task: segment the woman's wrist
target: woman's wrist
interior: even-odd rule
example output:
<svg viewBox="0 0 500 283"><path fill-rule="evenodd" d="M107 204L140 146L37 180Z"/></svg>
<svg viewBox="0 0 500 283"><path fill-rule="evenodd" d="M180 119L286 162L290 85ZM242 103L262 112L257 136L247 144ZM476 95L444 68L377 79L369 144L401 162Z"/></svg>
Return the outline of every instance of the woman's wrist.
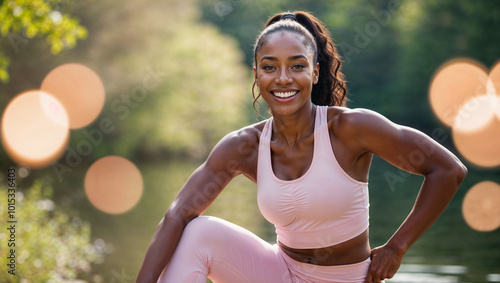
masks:
<svg viewBox="0 0 500 283"><path fill-rule="evenodd" d="M407 251L409 247L409 246L406 242L396 239L393 236L385 245L386 247L394 251L394 252L402 257Z"/></svg>

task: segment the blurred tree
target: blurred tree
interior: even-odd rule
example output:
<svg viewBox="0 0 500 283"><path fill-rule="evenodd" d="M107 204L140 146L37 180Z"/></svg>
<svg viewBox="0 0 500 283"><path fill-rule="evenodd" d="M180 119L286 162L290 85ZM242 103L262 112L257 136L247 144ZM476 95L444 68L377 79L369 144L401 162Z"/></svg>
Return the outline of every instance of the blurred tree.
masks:
<svg viewBox="0 0 500 283"><path fill-rule="evenodd" d="M8 68L10 63L9 57L9 53L18 52L18 46L37 36L45 38L48 43L53 54L58 54L62 49L74 47L78 39L82 39L86 37L87 31L84 27L80 25L78 20L70 16L67 12L71 4L72 0L52 0L48 1L44 0L6 0L0 2L0 33L2 37L8 39L11 49L5 43L0 50L0 81L7 82L9 78Z"/></svg>
<svg viewBox="0 0 500 283"><path fill-rule="evenodd" d="M244 53L247 64L252 64L253 45L257 36L262 29L265 22L273 14L285 11L304 10L312 12L321 19L326 15L332 11L336 1L299 1L279 0L275 1L257 0L252 1L238 0L203 0L198 2L202 12L202 20L216 24L223 32L235 37Z"/></svg>
<svg viewBox="0 0 500 283"><path fill-rule="evenodd" d="M398 52L397 45L397 34L391 24L397 16L399 5L389 5L400 1L382 0L375 1L363 0L341 1L325 16L325 23L329 26L343 60L343 70L346 78L349 91L350 107L360 107L372 109L392 118L391 110L397 106L387 94L386 88L393 83L393 75L397 72L395 65Z"/></svg>
<svg viewBox="0 0 500 283"><path fill-rule="evenodd" d="M141 144L142 149L152 152L166 148L172 151L185 153L194 158L204 158L219 139L227 133L246 124L245 101L250 103L249 87L247 72L241 65L242 57L234 43L231 39L222 37L218 31L212 27L206 26L185 25L182 31L176 34L159 49L169 50L157 59L168 75L157 89L152 90L150 100L145 102L132 113L130 120L124 125L127 132L134 132L134 138L144 140Z"/></svg>
<svg viewBox="0 0 500 283"><path fill-rule="evenodd" d="M0 245L0 253L4 259L0 267L0 282L61 282L74 279L89 279L92 274L91 263L102 261L105 249L90 242L90 225L76 218L72 218L63 212L55 209L54 202L50 200L52 195L50 187L45 186L37 181L28 191L25 196L21 191L16 192L15 215L15 220L19 220L12 231L15 237L10 246L7 245L8 239L12 239L11 231L4 228L0 230L0 239L4 244ZM0 211L7 213L7 186L1 185L0 190ZM15 249L15 266L6 265L5 257L10 256L11 249ZM15 269L15 275L7 273L10 269ZM2 177L2 184L7 184Z"/></svg>
<svg viewBox="0 0 500 283"><path fill-rule="evenodd" d="M227 133L246 124L247 110L245 99L250 105L249 69L244 69L244 59L234 40L221 34L213 25L199 23L200 13L193 1L154 1L145 2L136 0L125 3L118 1L106 1L79 8L75 12L89 29L90 35L86 42L64 56L83 61L97 71L106 86L107 102L100 117L112 119L118 130L109 134L94 154L98 155L103 152L144 159L162 159L172 154L196 158L204 158L217 141ZM74 134L73 146L86 137L79 134L90 129L84 129ZM112 8L119 3L120 9Z"/></svg>

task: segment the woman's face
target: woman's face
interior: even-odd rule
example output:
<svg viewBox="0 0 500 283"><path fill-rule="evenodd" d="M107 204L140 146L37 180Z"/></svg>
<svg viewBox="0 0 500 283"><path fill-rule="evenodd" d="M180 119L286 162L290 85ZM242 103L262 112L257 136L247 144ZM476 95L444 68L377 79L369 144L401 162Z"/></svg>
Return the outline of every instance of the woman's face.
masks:
<svg viewBox="0 0 500 283"><path fill-rule="evenodd" d="M262 46L256 57L256 66L254 70L256 82L262 96L275 114L288 115L295 113L299 110L311 103L311 93L313 84L317 83L319 71L319 64L314 65L314 54L310 49L305 46L300 35L289 32L279 32L269 36L268 40Z"/></svg>

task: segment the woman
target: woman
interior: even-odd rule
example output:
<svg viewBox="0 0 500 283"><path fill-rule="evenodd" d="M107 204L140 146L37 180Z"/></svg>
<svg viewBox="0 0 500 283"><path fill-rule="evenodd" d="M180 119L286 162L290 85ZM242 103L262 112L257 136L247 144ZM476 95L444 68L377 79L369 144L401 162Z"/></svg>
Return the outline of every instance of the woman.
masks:
<svg viewBox="0 0 500 283"><path fill-rule="evenodd" d="M328 32L316 18L305 12L277 14L270 19L254 45L254 61L255 85L259 90L259 95L267 102L272 118L230 133L217 144L205 162L191 176L175 198L159 225L146 254L137 282L188 282L205 283L207 276L215 282L381 282L395 274L407 249L428 229L444 210L468 171L453 154L423 134L413 129L394 124L378 114L368 110L344 108L346 89L341 70L341 62ZM413 209L397 231L383 246L371 249L368 240L368 175L373 153L402 169L425 177ZM214 217L200 216L233 177L243 174L257 184L259 208L265 217L276 226L277 244L271 245L243 228ZM426 158L415 161L415 153ZM413 161L400 164L401 159Z"/></svg>

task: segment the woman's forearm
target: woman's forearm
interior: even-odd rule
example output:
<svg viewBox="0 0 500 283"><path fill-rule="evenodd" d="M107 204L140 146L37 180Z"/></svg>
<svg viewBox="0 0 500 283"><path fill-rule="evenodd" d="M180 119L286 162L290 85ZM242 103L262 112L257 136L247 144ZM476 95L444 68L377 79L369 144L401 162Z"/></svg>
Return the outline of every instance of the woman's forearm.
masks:
<svg viewBox="0 0 500 283"><path fill-rule="evenodd" d="M466 168L459 162L456 167L450 170L444 169L428 174L425 179L412 210L398 230L391 238L387 244L397 250L402 254L406 253L407 249L425 233L438 218L451 200L459 186L467 174Z"/></svg>
<svg viewBox="0 0 500 283"><path fill-rule="evenodd" d="M136 283L156 283L163 270L168 263L175 250L185 226L185 222L178 218L170 215L168 212L160 222L157 228L148 248L142 265L137 278Z"/></svg>

